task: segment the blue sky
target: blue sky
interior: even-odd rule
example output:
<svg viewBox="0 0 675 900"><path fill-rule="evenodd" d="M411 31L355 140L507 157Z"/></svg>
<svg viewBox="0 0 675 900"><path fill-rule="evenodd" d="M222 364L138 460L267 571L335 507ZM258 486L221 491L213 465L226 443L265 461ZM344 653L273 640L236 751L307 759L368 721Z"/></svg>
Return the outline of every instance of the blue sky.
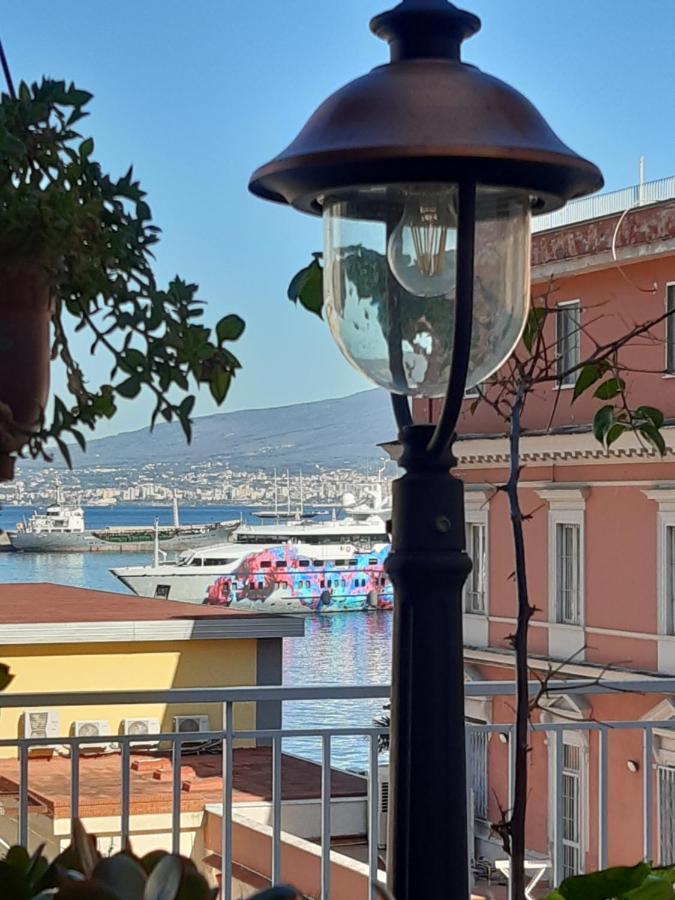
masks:
<svg viewBox="0 0 675 900"><path fill-rule="evenodd" d="M200 284L212 323L227 312L237 312L247 320L247 333L237 349L244 365L224 408L264 407L344 395L368 386L341 357L321 322L295 308L284 298L287 281L321 243L320 221L251 198L246 189L250 172L288 143L316 106L333 90L386 59L386 47L367 30L369 17L390 5L384 0L218 0L115 0L62 0L58 2L14 3L3 18L2 35L15 79L34 79L45 74L72 80L95 94L91 117L82 123L95 138L97 155L112 172L120 173L133 163L164 234L158 253L158 272L166 278L177 272ZM637 182L639 156L644 153L648 180L675 174L672 39L675 29L675 1L645 0L637 8L632 0L475 0L466 6L483 18L483 30L465 45L464 58L525 92L569 145L602 166L609 190ZM147 405L128 402L107 434L145 425ZM102 360L93 359L88 370L107 378ZM198 415L214 410L206 395L197 404Z"/></svg>

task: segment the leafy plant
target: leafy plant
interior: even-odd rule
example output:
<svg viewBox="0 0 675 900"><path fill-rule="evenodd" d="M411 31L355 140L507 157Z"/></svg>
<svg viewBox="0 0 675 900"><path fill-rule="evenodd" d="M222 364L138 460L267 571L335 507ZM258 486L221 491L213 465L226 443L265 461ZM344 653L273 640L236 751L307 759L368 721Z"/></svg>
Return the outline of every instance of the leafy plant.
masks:
<svg viewBox="0 0 675 900"><path fill-rule="evenodd" d="M649 863L643 862L631 867L615 867L600 871L568 878L556 889L549 893L547 900L672 900L675 880L675 867L654 868Z"/></svg>
<svg viewBox="0 0 675 900"><path fill-rule="evenodd" d="M97 850L95 838L87 834L79 820L75 820L72 843L50 864L43 854L44 844L31 855L21 846L12 846L0 864L0 896L5 900L106 900L215 900L219 888L212 888L189 858L154 850L139 859L129 849L109 857L102 857ZM279 886L255 895L258 900L294 900L298 895L292 888Z"/></svg>
<svg viewBox="0 0 675 900"><path fill-rule="evenodd" d="M159 418L178 421L189 441L195 388L207 384L216 403L221 405L240 364L227 345L241 337L245 324L236 314L223 317L213 330L201 322L203 304L197 297L198 286L176 276L166 287L159 286L152 268L153 250L160 236L144 193L131 168L118 179L108 175L94 159L94 141L74 129L85 116L92 94L61 81L43 79L41 83L21 84L16 95L12 87L0 100L0 269L38 263L48 271L53 297L53 359L59 358L65 367L68 398L55 397L53 420L26 434L29 454L49 458L44 446L53 438L69 463L71 457L64 438L69 435L84 449L83 427L93 430L98 421L114 417L119 398L134 398L145 388L154 398L151 426ZM110 381L92 386L70 347L72 330L91 336L91 353L105 352L111 359ZM0 404L0 428L16 435L17 425Z"/></svg>

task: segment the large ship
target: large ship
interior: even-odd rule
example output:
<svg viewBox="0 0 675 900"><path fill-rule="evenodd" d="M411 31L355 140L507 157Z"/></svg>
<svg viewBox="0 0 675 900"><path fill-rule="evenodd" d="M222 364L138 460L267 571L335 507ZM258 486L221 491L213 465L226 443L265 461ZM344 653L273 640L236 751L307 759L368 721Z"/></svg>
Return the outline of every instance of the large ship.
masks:
<svg viewBox="0 0 675 900"><path fill-rule="evenodd" d="M56 503L49 505L44 513L35 513L26 520L17 524L15 531L8 532L9 541L15 550L30 552L143 552L151 554L157 538L161 550L166 553L176 553L226 540L240 524L239 520L210 524L180 525L177 506L174 500L174 521L172 525L142 527L126 526L86 529L83 508L65 504L59 489Z"/></svg>
<svg viewBox="0 0 675 900"><path fill-rule="evenodd" d="M290 542L274 545L249 544L237 542L183 553L177 562L143 567L128 567L110 570L120 581L139 595L264 612L335 612L351 610L392 609L393 589L382 567L390 546L382 543L363 551L350 544L309 544Z"/></svg>
<svg viewBox="0 0 675 900"><path fill-rule="evenodd" d="M181 554L176 562L162 562L159 547L152 565L114 568L110 572L137 594L195 603L214 602L245 608L305 611L374 608L390 605L391 589L382 567L389 548L385 521L373 505L360 507L357 515L325 521L297 520L260 525L240 525L229 542Z"/></svg>

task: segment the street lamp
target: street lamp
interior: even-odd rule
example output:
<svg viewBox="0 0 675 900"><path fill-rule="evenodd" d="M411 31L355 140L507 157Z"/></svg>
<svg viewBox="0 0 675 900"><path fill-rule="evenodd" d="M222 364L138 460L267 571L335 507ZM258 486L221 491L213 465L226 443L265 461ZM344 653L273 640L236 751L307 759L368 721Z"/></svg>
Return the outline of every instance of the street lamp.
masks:
<svg viewBox="0 0 675 900"><path fill-rule="evenodd" d="M471 567L465 548L462 483L449 473L455 462L450 449L465 390L494 373L515 348L526 322L529 301L530 217L601 188L601 172L562 143L528 100L507 85L460 61L461 43L480 29L480 19L443 0L406 0L371 21L371 30L390 44L391 61L338 90L321 105L289 147L251 176L252 193L324 217L324 306L330 330L346 359L369 379L391 392L402 448L400 464L407 472L393 485L392 550L386 565L395 588L392 690L391 789L388 882L398 900L438 895L469 896L463 677L462 588ZM437 426L413 424L408 396L445 397Z"/></svg>

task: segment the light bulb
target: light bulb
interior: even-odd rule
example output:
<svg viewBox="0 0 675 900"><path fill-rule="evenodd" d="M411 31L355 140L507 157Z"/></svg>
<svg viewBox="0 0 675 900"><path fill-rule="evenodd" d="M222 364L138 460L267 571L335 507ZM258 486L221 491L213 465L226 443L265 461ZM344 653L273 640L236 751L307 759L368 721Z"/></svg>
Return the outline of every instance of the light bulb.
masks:
<svg viewBox="0 0 675 900"><path fill-rule="evenodd" d="M456 231L455 194L451 190L430 190L407 192L403 213L400 220L391 233L388 241L387 256L390 269L401 286L411 294L422 297L446 297L453 294L455 286Z"/></svg>
<svg viewBox="0 0 675 900"><path fill-rule="evenodd" d="M444 396L452 370L456 303L455 269L457 185L417 184L403 189L374 185L345 191L324 200L324 310L328 326L338 346L350 363L373 382L394 393L428 397ZM530 199L526 193L478 185L477 194L475 240L473 324L467 388L483 381L507 359L521 336L529 305Z"/></svg>

